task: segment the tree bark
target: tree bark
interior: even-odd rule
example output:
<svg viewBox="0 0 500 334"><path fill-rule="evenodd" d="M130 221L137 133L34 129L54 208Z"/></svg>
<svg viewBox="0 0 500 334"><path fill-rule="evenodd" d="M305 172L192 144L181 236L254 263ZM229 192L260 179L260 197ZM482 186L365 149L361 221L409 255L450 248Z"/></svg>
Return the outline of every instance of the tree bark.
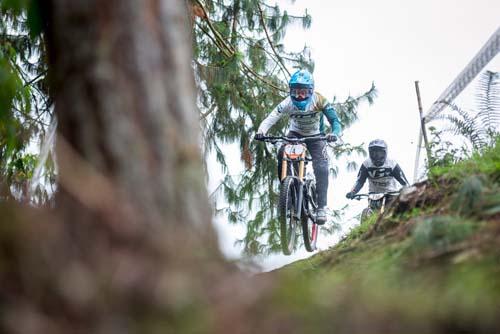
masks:
<svg viewBox="0 0 500 334"><path fill-rule="evenodd" d="M210 216L202 176L193 81L192 77L190 40L187 28L188 21L183 0L154 1L113 0L104 2L96 0L52 0L49 9L49 24L47 32L52 82L56 92L55 101L60 134L74 152L96 173L109 180L111 185L126 196L129 203L137 212L137 219L146 224L170 224L189 225L210 234ZM61 166L61 180L74 177L72 167Z"/></svg>
<svg viewBox="0 0 500 334"><path fill-rule="evenodd" d="M0 273L0 307L5 311L0 319L0 332L21 333L155 333L160 328L175 328L175 332L184 332L192 323L172 324L177 315L191 312L198 305L206 305L210 287L226 272L227 266L220 256L212 224L202 169L191 64L191 43L184 0L48 0L42 2L44 30L49 58L49 73L58 121L57 145L59 189L56 199L56 213L0 207L2 217L17 217L15 224L2 225L0 229L0 257L8 270Z"/></svg>

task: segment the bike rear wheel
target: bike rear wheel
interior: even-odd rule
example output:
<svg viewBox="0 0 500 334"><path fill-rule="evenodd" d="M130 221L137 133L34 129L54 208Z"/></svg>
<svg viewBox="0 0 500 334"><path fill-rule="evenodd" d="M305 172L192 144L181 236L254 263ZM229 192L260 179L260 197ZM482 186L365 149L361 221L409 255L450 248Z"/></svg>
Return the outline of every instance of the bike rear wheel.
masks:
<svg viewBox="0 0 500 334"><path fill-rule="evenodd" d="M315 182L312 180L307 180L305 186L305 192L307 193L304 197L304 206L301 217L301 222L303 235L304 245L307 251L311 252L316 250L317 236L318 236L319 226L310 218L309 214L315 216L317 208L317 195Z"/></svg>
<svg viewBox="0 0 500 334"><path fill-rule="evenodd" d="M279 205L280 219L280 235L282 251L286 255L290 255L295 247L297 224L296 214L295 211L297 199L297 189L295 179L292 177L286 177L283 181L281 185Z"/></svg>

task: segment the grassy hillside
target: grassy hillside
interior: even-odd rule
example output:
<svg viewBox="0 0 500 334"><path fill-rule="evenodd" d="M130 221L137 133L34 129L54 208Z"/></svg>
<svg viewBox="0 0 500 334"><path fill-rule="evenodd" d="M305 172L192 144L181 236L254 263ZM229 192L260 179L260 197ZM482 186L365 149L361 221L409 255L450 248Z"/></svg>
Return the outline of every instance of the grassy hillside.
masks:
<svg viewBox="0 0 500 334"><path fill-rule="evenodd" d="M416 185L398 199L393 208L380 217L375 216L354 230L334 248L274 272L248 277L231 264L202 254L203 261L187 261L181 254L169 255L161 237L138 233L133 229L114 228L98 222L79 226L72 221L57 222L53 213L0 203L0 213L5 223L0 225L0 333L249 333L500 333L500 143L480 155L452 166L432 169L429 180Z"/></svg>
<svg viewBox="0 0 500 334"><path fill-rule="evenodd" d="M286 282L273 295L272 300L286 301L285 308L290 311L289 320L295 323L297 332L426 332L500 332L500 141L495 147L453 166L436 168L431 171L429 180L414 186L411 193L401 197L392 210L381 217L374 217L354 230L334 248L288 266L276 272Z"/></svg>

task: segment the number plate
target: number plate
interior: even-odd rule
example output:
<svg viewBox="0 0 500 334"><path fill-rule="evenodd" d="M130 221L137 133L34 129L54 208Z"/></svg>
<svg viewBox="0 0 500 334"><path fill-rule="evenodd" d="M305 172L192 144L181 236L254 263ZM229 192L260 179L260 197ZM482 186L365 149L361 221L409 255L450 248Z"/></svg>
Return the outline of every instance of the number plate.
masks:
<svg viewBox="0 0 500 334"><path fill-rule="evenodd" d="M290 145L286 145L285 148L284 152L287 157L291 159L296 159L300 157L305 151L305 146L301 144L288 144Z"/></svg>

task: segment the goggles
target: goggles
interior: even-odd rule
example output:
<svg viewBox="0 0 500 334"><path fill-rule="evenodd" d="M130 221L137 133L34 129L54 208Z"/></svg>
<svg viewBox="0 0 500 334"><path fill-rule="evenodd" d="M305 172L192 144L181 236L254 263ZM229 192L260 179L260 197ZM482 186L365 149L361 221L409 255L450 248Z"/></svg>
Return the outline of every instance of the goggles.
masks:
<svg viewBox="0 0 500 334"><path fill-rule="evenodd" d="M375 150L370 150L370 158L374 160L385 160L386 154L385 150L379 149L373 149Z"/></svg>
<svg viewBox="0 0 500 334"><path fill-rule="evenodd" d="M292 98L299 99L306 99L312 96L313 90L314 89L308 88L290 88L290 95Z"/></svg>

